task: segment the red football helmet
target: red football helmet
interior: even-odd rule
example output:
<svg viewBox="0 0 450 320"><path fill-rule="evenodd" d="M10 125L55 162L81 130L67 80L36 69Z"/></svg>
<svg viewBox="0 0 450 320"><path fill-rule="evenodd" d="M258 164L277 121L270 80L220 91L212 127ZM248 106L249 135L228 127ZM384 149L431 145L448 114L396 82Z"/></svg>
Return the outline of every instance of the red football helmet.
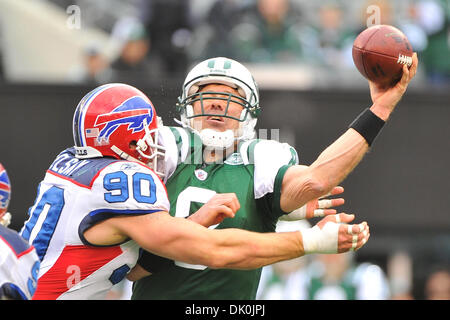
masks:
<svg viewBox="0 0 450 320"><path fill-rule="evenodd" d="M121 159L129 160L143 163L151 167L156 173L162 177L164 173L159 168L157 161L159 156L164 157L164 148L158 144L158 124L162 122L157 116L151 100L141 91L129 85L118 83L113 83L100 86L85 95L78 105L73 118L73 133L77 158L89 158L106 156Z"/></svg>
<svg viewBox="0 0 450 320"><path fill-rule="evenodd" d="M11 184L7 173L1 163L0 164L0 224L7 226L9 225L11 220L11 216L9 212L7 212L8 207L11 195Z"/></svg>

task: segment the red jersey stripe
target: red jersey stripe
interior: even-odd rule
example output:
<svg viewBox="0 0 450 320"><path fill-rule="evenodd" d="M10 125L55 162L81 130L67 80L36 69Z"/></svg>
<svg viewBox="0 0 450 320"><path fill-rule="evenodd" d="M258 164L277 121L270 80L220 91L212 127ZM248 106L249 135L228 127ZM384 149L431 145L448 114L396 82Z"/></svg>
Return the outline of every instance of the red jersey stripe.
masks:
<svg viewBox="0 0 450 320"><path fill-rule="evenodd" d="M43 276L39 278L33 300L55 300L62 294L112 260L122 253L120 246L106 247L93 247L81 245L74 245L72 246L66 246L57 260L54 264Z"/></svg>

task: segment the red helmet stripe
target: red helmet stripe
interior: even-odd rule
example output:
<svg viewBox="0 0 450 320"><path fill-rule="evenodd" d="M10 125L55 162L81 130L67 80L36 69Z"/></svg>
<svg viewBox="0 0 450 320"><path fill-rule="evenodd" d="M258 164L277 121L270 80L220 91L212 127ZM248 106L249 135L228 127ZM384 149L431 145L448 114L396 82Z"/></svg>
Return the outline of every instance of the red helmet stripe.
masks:
<svg viewBox="0 0 450 320"><path fill-rule="evenodd" d="M1 190L10 191L11 189L9 185L4 183L0 182L0 188Z"/></svg>

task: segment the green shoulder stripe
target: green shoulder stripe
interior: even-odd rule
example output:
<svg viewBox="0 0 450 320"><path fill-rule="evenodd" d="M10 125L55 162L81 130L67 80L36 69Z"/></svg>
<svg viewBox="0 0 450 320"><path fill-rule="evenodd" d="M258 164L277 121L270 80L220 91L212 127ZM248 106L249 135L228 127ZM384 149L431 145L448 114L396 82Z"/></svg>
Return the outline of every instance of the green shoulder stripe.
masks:
<svg viewBox="0 0 450 320"><path fill-rule="evenodd" d="M247 149L247 158L250 164L254 164L254 149L256 145L260 140L261 139L256 139L250 143Z"/></svg>
<svg viewBox="0 0 450 320"><path fill-rule="evenodd" d="M289 163L289 165L294 165L298 164L298 156L296 151L291 146L290 150L292 157Z"/></svg>
<svg viewBox="0 0 450 320"><path fill-rule="evenodd" d="M195 134L192 132L188 132L188 134L190 142L190 146L186 160L190 157L190 163L197 164L202 164L203 162L203 144L199 136Z"/></svg>
<svg viewBox="0 0 450 320"><path fill-rule="evenodd" d="M177 164L181 163L181 156L182 158L181 152L182 142L182 138L180 134L177 129L173 127L169 127L171 131L174 136L176 143L178 151L178 157Z"/></svg>

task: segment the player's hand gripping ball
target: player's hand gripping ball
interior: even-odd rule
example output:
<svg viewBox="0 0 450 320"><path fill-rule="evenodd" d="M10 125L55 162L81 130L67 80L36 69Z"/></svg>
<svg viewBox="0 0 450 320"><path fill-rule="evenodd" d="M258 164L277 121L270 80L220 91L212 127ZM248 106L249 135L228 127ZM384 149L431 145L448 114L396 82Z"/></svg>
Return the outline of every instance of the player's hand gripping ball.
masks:
<svg viewBox="0 0 450 320"><path fill-rule="evenodd" d="M365 78L378 84L383 87L390 87L396 84L400 79L403 73L402 70L404 63L411 67L413 51L411 44L405 35L398 29L389 25L377 25L368 28L359 34L354 42L352 52L355 65L359 71Z"/></svg>

